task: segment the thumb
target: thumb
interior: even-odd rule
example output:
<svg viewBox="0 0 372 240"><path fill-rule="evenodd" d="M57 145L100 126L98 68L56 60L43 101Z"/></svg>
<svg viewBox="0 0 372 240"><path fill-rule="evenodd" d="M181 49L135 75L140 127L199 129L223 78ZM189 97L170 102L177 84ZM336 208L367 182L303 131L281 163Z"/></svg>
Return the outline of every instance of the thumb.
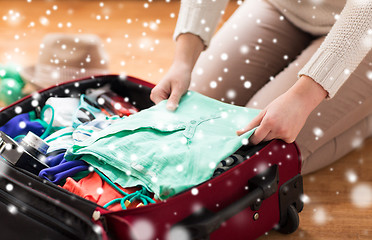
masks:
<svg viewBox="0 0 372 240"><path fill-rule="evenodd" d="M259 126L264 116L266 111L262 110L264 111L262 111L247 125L242 129L241 129L236 132L238 136L239 136L247 132L255 127Z"/></svg>
<svg viewBox="0 0 372 240"><path fill-rule="evenodd" d="M173 91L170 96L166 105L166 108L171 111L175 111L177 109L180 99L181 98L183 94L181 92L177 91Z"/></svg>

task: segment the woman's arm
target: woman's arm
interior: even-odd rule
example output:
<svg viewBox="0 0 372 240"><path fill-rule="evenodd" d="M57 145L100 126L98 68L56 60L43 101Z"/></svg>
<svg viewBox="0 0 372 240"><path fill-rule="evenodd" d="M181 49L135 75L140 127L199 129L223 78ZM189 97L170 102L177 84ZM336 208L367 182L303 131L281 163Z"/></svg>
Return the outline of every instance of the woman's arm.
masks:
<svg viewBox="0 0 372 240"><path fill-rule="evenodd" d="M309 115L320 103L326 97L333 97L346 80L359 64L372 47L372 1L368 0L348 0L346 5L335 24L320 47L304 67L299 73L300 78L290 89L272 102L250 123L244 129L236 131L239 136L257 126L256 132L250 137L250 142L254 144L276 138L281 139L287 142L293 142L304 125Z"/></svg>
<svg viewBox="0 0 372 240"><path fill-rule="evenodd" d="M299 76L306 75L310 77L320 84L329 93L328 97L332 98L347 79L360 63L372 47L372 0L348 0L338 19L332 28L322 44L305 66L299 72Z"/></svg>
<svg viewBox="0 0 372 240"><path fill-rule="evenodd" d="M167 109L174 111L177 107L179 101L182 96L187 90L189 86L191 77L191 73L194 66L200 54L204 48L204 45L202 41L199 37L195 35L190 33L185 33L187 34L182 34L177 38L176 47L173 63L167 73L161 81L155 87L152 91L150 97L152 101L156 104L163 100L168 99L167 105Z"/></svg>
<svg viewBox="0 0 372 240"><path fill-rule="evenodd" d="M163 78L152 91L150 97L152 101L156 103L169 98L167 105L168 110L175 110L182 95L186 92L189 87L191 77L191 73L200 54L208 45L211 38L217 26L223 10L228 2L228 0L209 1L191 0L181 0L181 6L176 28L174 34L174 38L176 41L176 48L173 62L169 70Z"/></svg>
<svg viewBox="0 0 372 240"><path fill-rule="evenodd" d="M315 108L327 95L327 91L312 79L306 76L302 76L289 90L277 98L272 102L255 118L243 129L237 131L237 134L240 135L256 127L258 127L250 139L250 143L257 144L262 141L267 141L276 138L281 139L289 143L294 141L304 124L309 115Z"/></svg>

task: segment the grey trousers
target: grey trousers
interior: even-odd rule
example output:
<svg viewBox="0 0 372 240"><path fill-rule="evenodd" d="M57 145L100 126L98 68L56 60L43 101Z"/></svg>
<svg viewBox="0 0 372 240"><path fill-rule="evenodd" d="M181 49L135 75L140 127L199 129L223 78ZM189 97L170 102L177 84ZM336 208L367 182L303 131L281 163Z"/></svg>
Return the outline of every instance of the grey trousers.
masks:
<svg viewBox="0 0 372 240"><path fill-rule="evenodd" d="M270 102L290 88L298 79L297 74L316 51L324 39L324 36L316 37L303 31L284 18L278 10L266 1L250 0L243 3L214 36L209 47L199 58L194 69L190 89L222 101L248 107L262 109ZM327 166L355 148L360 146L365 138L372 136L372 51L370 51L346 82L332 99L324 100L311 114L296 140L301 152L303 163L302 173L306 174Z"/></svg>

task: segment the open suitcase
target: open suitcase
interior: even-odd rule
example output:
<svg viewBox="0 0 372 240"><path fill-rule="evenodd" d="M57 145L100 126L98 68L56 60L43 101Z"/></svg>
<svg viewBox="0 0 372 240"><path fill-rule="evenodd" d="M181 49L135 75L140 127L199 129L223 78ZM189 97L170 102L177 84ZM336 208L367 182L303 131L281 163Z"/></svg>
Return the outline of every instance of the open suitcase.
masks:
<svg viewBox="0 0 372 240"><path fill-rule="evenodd" d="M300 153L295 143L288 144L278 139L252 147L243 146L239 151L244 153L249 159L218 176L162 202L133 209L118 211L111 211L71 193L22 169L15 167L0 157L0 219L2 239L200 239L255 239L274 228L282 233L293 233L299 225L298 213L302 210L303 204L300 198L303 192L302 185ZM116 75L108 75L68 82L40 91L37 97L38 105L32 95L26 97L0 111L0 127L17 114L31 111L38 107L42 107L49 96L65 97L73 95L77 96L89 88L97 88L109 83L113 91L128 98L139 109L144 109L153 105L149 98L152 84L132 77L123 78ZM4 152L5 142L0 137L0 155Z"/></svg>

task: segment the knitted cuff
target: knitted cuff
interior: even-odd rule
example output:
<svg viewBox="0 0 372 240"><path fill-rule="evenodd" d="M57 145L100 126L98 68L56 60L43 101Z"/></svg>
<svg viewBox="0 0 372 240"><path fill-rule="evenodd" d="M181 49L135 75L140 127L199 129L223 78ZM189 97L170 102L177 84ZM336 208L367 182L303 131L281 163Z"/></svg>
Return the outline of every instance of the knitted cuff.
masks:
<svg viewBox="0 0 372 240"><path fill-rule="evenodd" d="M225 8L228 1L224 0L220 0L208 4L197 1L182 1L177 23L173 37L175 41L179 35L185 33L190 33L194 34L198 36L202 39L205 46L207 48L214 33L218 24L219 20L221 16L221 11Z"/></svg>
<svg viewBox="0 0 372 240"><path fill-rule="evenodd" d="M303 75L309 76L322 86L328 93L328 98L332 98L347 79L351 73L355 69L346 69L346 62L335 54L330 52L319 49L312 57L307 63L298 73L299 77Z"/></svg>

